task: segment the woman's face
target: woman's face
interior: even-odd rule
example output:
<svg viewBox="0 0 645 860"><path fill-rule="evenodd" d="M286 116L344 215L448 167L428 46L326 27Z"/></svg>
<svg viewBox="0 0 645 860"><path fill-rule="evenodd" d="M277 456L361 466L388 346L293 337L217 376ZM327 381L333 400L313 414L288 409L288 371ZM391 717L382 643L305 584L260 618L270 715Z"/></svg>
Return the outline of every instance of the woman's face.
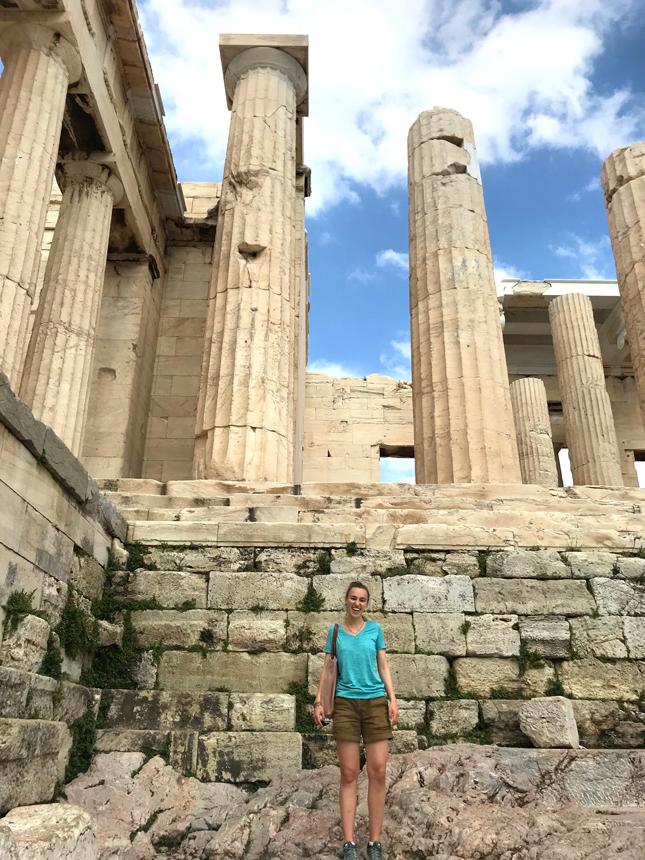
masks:
<svg viewBox="0 0 645 860"><path fill-rule="evenodd" d="M367 607L368 601L368 594L365 589L359 588L352 588L347 595L346 600L346 606L347 614L351 617L360 617Z"/></svg>

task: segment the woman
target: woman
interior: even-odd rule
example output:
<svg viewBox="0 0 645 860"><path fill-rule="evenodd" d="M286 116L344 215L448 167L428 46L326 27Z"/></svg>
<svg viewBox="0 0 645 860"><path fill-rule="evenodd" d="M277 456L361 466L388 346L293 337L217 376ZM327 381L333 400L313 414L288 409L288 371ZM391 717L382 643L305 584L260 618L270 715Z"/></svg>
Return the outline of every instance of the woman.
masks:
<svg viewBox="0 0 645 860"><path fill-rule="evenodd" d="M354 581L348 586L345 597L345 617L339 626L336 648L338 663L338 677L333 718L333 727L340 767L340 809L344 841L342 857L346 860L357 860L358 856L354 835L358 775L360 768L360 736L365 744L368 777L369 842L367 849L368 860L380 860L383 856L380 840L384 814L388 741L392 739L392 727L398 723L398 707L386 655L384 635L380 624L363 619L369 600L369 591L362 582ZM321 726L325 717L320 699L321 689L319 685L314 705L314 723ZM329 630L324 651L331 656L334 625ZM324 667L331 658L326 655Z"/></svg>

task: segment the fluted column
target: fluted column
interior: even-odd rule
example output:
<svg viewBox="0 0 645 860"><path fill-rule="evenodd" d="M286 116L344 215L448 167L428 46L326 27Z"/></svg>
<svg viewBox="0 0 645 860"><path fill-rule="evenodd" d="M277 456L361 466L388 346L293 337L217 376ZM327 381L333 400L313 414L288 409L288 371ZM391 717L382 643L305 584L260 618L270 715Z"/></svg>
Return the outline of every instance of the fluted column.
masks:
<svg viewBox="0 0 645 860"><path fill-rule="evenodd" d="M549 304L549 315L562 403L565 431L574 484L580 485L623 486L617 440L610 400L606 388L601 351L590 298L582 294L570 293L558 297Z"/></svg>
<svg viewBox="0 0 645 860"><path fill-rule="evenodd" d="M295 385L294 373L295 321L297 299L295 270L296 236L294 225L296 200L296 109L306 90L306 79L300 64L288 54L274 48L251 48L237 55L228 66L225 77L227 90L232 96L232 112L219 213L198 410L195 455L195 475L230 480L292 481Z"/></svg>
<svg viewBox="0 0 645 860"><path fill-rule="evenodd" d="M0 55L5 66L0 82L0 366L14 387L18 387L26 342L30 308L34 293L40 260L40 252L59 141L68 86L80 78L81 64L75 49L57 33L43 26L31 23L11 25L0 34Z"/></svg>
<svg viewBox="0 0 645 860"><path fill-rule="evenodd" d="M43 285L28 348L20 391L20 395L39 419L52 427L75 455L80 454L86 417L96 330L104 278L112 209L122 192L120 182L106 167L89 161L73 161L63 167L64 190L60 211L46 267Z"/></svg>
<svg viewBox="0 0 645 860"><path fill-rule="evenodd" d="M607 209L609 228L625 320L625 326L642 415L645 423L645 141L614 151L604 163L601 175Z"/></svg>
<svg viewBox="0 0 645 860"><path fill-rule="evenodd" d="M408 137L409 195L410 294L413 401L416 477L417 483L500 482L521 483L521 479L483 194L471 123L455 111L438 108L422 113L411 127Z"/></svg>
<svg viewBox="0 0 645 860"><path fill-rule="evenodd" d="M523 483L554 487L558 486L558 475L545 387L541 379L527 377L517 380L510 385L510 392L517 438L520 467Z"/></svg>

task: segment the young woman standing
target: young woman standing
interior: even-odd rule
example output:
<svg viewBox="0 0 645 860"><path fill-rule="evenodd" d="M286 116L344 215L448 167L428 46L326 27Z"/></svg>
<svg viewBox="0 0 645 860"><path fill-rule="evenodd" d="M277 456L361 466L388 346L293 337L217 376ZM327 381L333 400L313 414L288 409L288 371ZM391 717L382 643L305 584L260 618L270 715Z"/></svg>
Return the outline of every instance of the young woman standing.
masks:
<svg viewBox="0 0 645 860"><path fill-rule="evenodd" d="M384 813L388 743L392 738L392 727L398 723L398 707L386 655L383 631L379 623L363 619L369 600L369 591L362 582L354 581L348 587L345 597L345 616L339 627L336 646L338 673L333 721L333 731L336 742L340 768L340 810L344 841L342 857L346 860L359 860L354 835L357 799L357 780L360 768L360 739L365 743L368 778L369 841L367 849L367 860L382 860L381 835ZM319 686L314 705L314 723L321 726L324 718ZM326 655L332 655L333 625L329 629L325 651ZM325 656L325 668L330 657Z"/></svg>

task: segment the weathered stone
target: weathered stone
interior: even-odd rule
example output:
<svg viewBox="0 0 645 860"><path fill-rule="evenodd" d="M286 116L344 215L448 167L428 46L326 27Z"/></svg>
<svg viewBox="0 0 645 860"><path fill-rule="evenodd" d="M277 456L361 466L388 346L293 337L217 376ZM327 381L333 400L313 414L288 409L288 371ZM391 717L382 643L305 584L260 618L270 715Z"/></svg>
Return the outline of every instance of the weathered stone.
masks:
<svg viewBox="0 0 645 860"><path fill-rule="evenodd" d="M414 698L439 697L444 695L446 681L448 674L448 663L444 656L393 654L389 658L389 664L397 696L405 698Z"/></svg>
<svg viewBox="0 0 645 860"><path fill-rule="evenodd" d="M302 763L302 738L297 732L245 732L214 732L200 736L198 748L197 770L196 774L199 779L230 782L255 782L270 779L279 771L288 768L300 768Z"/></svg>
<svg viewBox="0 0 645 860"><path fill-rule="evenodd" d="M71 737L68 728L61 722L34 720L0 719L0 814L16 806L50 801L57 783L63 776L71 743Z"/></svg>
<svg viewBox="0 0 645 860"><path fill-rule="evenodd" d="M29 719L56 720L60 718L54 715L54 708L55 702L63 692L62 684L68 682L61 682L61 687L55 679L38 675L33 673L30 678L26 708L21 716Z"/></svg>
<svg viewBox="0 0 645 860"><path fill-rule="evenodd" d="M474 612L473 584L470 577L449 575L439 578L424 576L405 575L386 579L383 584L385 608L390 611L412 611L434 613Z"/></svg>
<svg viewBox="0 0 645 860"><path fill-rule="evenodd" d="M98 860L98 848L94 822L91 816L83 809L66 803L55 803L22 807L11 810L3 820L3 825L9 828L15 840L18 850L17 857L32 860ZM3 860L9 860L2 853Z"/></svg>
<svg viewBox="0 0 645 860"><path fill-rule="evenodd" d="M20 618L14 629L9 628L6 632L0 647L0 662L5 666L20 669L29 672L38 672L45 654L51 626L44 619L33 615L27 615Z"/></svg>
<svg viewBox="0 0 645 860"><path fill-rule="evenodd" d="M540 617L519 618L520 640L528 651L543 657L558 658L566 658L570 656L570 627L566 618L550 617L546 616Z"/></svg>
<svg viewBox="0 0 645 860"><path fill-rule="evenodd" d="M615 575L620 578L631 580L640 580L645 578L645 558L635 557L626 557L618 556L616 562L615 571Z"/></svg>
<svg viewBox="0 0 645 860"><path fill-rule="evenodd" d="M318 769L329 765L338 766L338 759L335 739L333 735L320 733L314 734L302 735L303 747L303 762L302 767L305 769Z"/></svg>
<svg viewBox="0 0 645 860"><path fill-rule="evenodd" d="M112 645L121 646L123 638L123 623L112 623L100 618L97 623L98 646L105 647Z"/></svg>
<svg viewBox="0 0 645 860"><path fill-rule="evenodd" d="M503 746L524 747L529 745L529 739L522 733L519 723L519 711L523 703L521 700L508 699L510 700L497 699L493 700L485 700L480 702L481 718L482 726L489 736L492 743Z"/></svg>
<svg viewBox="0 0 645 860"><path fill-rule="evenodd" d="M193 609L185 611L165 610L146 610L131 612L131 619L136 634L138 647L149 648L159 645L166 647L189 647L199 645L207 649L220 649L226 640L227 632L227 617L224 611L200 609Z"/></svg>
<svg viewBox="0 0 645 860"><path fill-rule="evenodd" d="M623 618L619 616L604 616L596 618L584 617L570 620L572 653L578 658L594 657L618 659L627 657L627 650L623 636Z"/></svg>
<svg viewBox="0 0 645 860"><path fill-rule="evenodd" d="M558 674L566 695L578 699L618 700L633 701L639 698L645 691L645 679L639 664L626 661L604 662L594 658L587 658L582 660L565 661L560 665Z"/></svg>
<svg viewBox="0 0 645 860"><path fill-rule="evenodd" d="M225 730L227 728L229 695L225 693L216 692L198 693L155 690L139 691L115 690L102 693L110 703L105 718L104 727L110 729L114 728L207 731Z"/></svg>
<svg viewBox="0 0 645 860"><path fill-rule="evenodd" d="M254 569L284 573L312 574L319 572L319 564L316 551L293 548L263 548L257 549L254 561ZM225 569L224 566L217 569Z"/></svg>
<svg viewBox="0 0 645 860"><path fill-rule="evenodd" d="M129 554L122 542L117 538L113 536L110 549L110 556L111 568L119 570L123 570L127 569Z"/></svg>
<svg viewBox="0 0 645 860"><path fill-rule="evenodd" d="M462 552L451 552L446 554L445 560L441 566L443 571L449 575L465 575L474 578L480 575L479 561L476 553Z"/></svg>
<svg viewBox="0 0 645 860"><path fill-rule="evenodd" d="M21 670L7 667L0 667L0 717L26 718L26 710L28 697L31 681L34 676Z"/></svg>
<svg viewBox="0 0 645 860"><path fill-rule="evenodd" d="M285 646L286 626L286 613L282 612L261 610L257 611L243 610L238 610L230 613L228 631L228 646L231 651L247 651L251 652L264 651L282 651Z"/></svg>
<svg viewBox="0 0 645 860"><path fill-rule="evenodd" d="M613 553L598 551L593 552L568 552L565 556L570 566L573 577L590 579L596 577L610 577L614 575L617 557Z"/></svg>
<svg viewBox="0 0 645 860"><path fill-rule="evenodd" d="M519 710L520 727L523 733L529 737L535 747L546 748L577 748L579 744L578 732L574 713L570 700L560 696L545 698L536 698L522 704Z"/></svg>
<svg viewBox="0 0 645 860"><path fill-rule="evenodd" d="M443 566L445 559L445 553L417 553L407 552L405 555L408 573L411 575L442 576L446 573ZM458 571L450 571L455 573Z"/></svg>
<svg viewBox="0 0 645 860"><path fill-rule="evenodd" d="M610 747L642 748L645 743L645 713L641 708L639 702L632 703L611 701L571 700L576 719L581 743L584 747Z"/></svg>
<svg viewBox="0 0 645 860"><path fill-rule="evenodd" d="M555 550L509 550L491 553L487 560L487 575L491 577L531 579L562 579L571 577L571 572Z"/></svg>
<svg viewBox="0 0 645 860"><path fill-rule="evenodd" d="M150 565L154 564L159 570L196 571L209 572L213 570L229 570L233 571L246 570L253 562L253 548L247 548L202 546L197 547L177 548L150 546L144 557L144 562Z"/></svg>
<svg viewBox="0 0 645 860"><path fill-rule="evenodd" d="M519 656L520 646L520 638L518 630L518 617L513 615L507 616L481 615L468 618L469 625L466 634L467 652L468 656L479 656L506 657Z"/></svg>
<svg viewBox="0 0 645 860"><path fill-rule="evenodd" d="M233 692L264 693L284 693L291 682L305 682L307 665L307 655L277 653L257 654L212 652L203 657L197 653L177 651L167 651L161 656L158 685L161 689L199 691L223 689Z"/></svg>
<svg viewBox="0 0 645 860"><path fill-rule="evenodd" d="M346 575L329 573L325 575L315 575L312 580L314 588L324 600L324 609L329 610L345 610L345 594L351 578ZM383 585L380 577L363 575L360 580L369 590L370 596L368 610L373 611L381 610L383 606ZM385 584L395 579L386 579Z"/></svg>
<svg viewBox="0 0 645 860"><path fill-rule="evenodd" d="M431 732L436 737L459 737L473 730L478 726L479 718L479 709L477 701L463 700L437 701L428 703L428 720Z"/></svg>
<svg viewBox="0 0 645 860"><path fill-rule="evenodd" d="M552 437L552 431L545 386L540 378L523 377L514 381L510 387L511 400L516 432L521 473L524 484L558 487L558 474Z"/></svg>
<svg viewBox="0 0 645 860"><path fill-rule="evenodd" d="M229 727L231 731L250 731L269 732L278 731L283 732L295 730L295 696L284 694L246 694L234 693L230 695L229 716Z"/></svg>
<svg viewBox="0 0 645 860"><path fill-rule="evenodd" d="M553 666L548 663L529 668L521 675L518 660L514 658L473 658L457 658L452 664L457 685L460 691L476 698L490 698L493 693L495 698L504 698L504 692L520 693L526 697L544 695L549 685L555 678Z"/></svg>
<svg viewBox="0 0 645 860"><path fill-rule="evenodd" d="M97 715L101 695L101 691L65 681L61 681L54 696L53 707L53 720L59 720L70 725L90 711Z"/></svg>
<svg viewBox="0 0 645 860"><path fill-rule="evenodd" d="M615 579L611 580L607 578L594 578L589 581L598 608L598 612L602 615L645 615L645 585Z"/></svg>
<svg viewBox="0 0 645 860"><path fill-rule="evenodd" d="M396 570L406 570L406 564L403 550L390 550L364 549L353 555L348 555L346 550L332 550L331 573L345 576L348 580L357 579L362 581L363 577L378 574L384 574Z"/></svg>
<svg viewBox="0 0 645 860"><path fill-rule="evenodd" d="M104 568L91 556L75 556L73 560L69 581L70 585L91 601L101 597L105 576Z"/></svg>
<svg viewBox="0 0 645 860"><path fill-rule="evenodd" d="M502 579L485 577L473 581L475 592L475 604L478 613L530 615L591 615L595 608L595 604L583 581L539 581L528 579Z"/></svg>
<svg viewBox="0 0 645 860"><path fill-rule="evenodd" d="M208 604L210 608L227 609L247 609L251 607L267 610L275 610L296 609L307 592L308 579L301 576L270 571L241 572L211 572L208 593Z"/></svg>
<svg viewBox="0 0 645 860"><path fill-rule="evenodd" d="M645 659L645 618L639 617L624 617L624 637L630 659Z"/></svg>
<svg viewBox="0 0 645 860"><path fill-rule="evenodd" d="M65 605L66 605L68 596L68 584L57 579L47 574L43 575L42 593L42 597L40 609L51 627L55 627L60 623Z"/></svg>
<svg viewBox="0 0 645 860"><path fill-rule="evenodd" d="M410 700L400 699L397 695L397 700L399 708L399 728L402 730L422 730L424 726L426 717L426 706L424 701L420 700Z"/></svg>
<svg viewBox="0 0 645 860"><path fill-rule="evenodd" d="M466 652L465 618L464 613L437 613L413 612L416 643L416 650L422 653L439 654L446 656L465 656Z"/></svg>
<svg viewBox="0 0 645 860"><path fill-rule="evenodd" d="M198 573L167 571L159 571L139 570L129 574L120 574L115 577L115 584L117 591L126 599L136 601L155 601L161 607L170 609L190 605L194 608L207 608L207 577Z"/></svg>
<svg viewBox="0 0 645 860"><path fill-rule="evenodd" d="M97 730L95 750L100 753L119 752L145 752L148 756L152 753L164 756L172 767L184 775L191 775L195 772L198 736L197 732L154 729L134 729L116 728Z"/></svg>
<svg viewBox="0 0 645 860"><path fill-rule="evenodd" d="M135 662L131 670L132 677L135 681L137 688L145 690L154 689L156 685L158 672L156 660L151 652L143 652Z"/></svg>
<svg viewBox="0 0 645 860"><path fill-rule="evenodd" d="M400 729L393 732L393 738L390 744L390 750L392 754L399 755L417 751L419 748L417 732L413 730L402 730Z"/></svg>
<svg viewBox="0 0 645 860"><path fill-rule="evenodd" d="M0 824L0 857L4 858L4 860L20 860L16 842L10 828Z"/></svg>

